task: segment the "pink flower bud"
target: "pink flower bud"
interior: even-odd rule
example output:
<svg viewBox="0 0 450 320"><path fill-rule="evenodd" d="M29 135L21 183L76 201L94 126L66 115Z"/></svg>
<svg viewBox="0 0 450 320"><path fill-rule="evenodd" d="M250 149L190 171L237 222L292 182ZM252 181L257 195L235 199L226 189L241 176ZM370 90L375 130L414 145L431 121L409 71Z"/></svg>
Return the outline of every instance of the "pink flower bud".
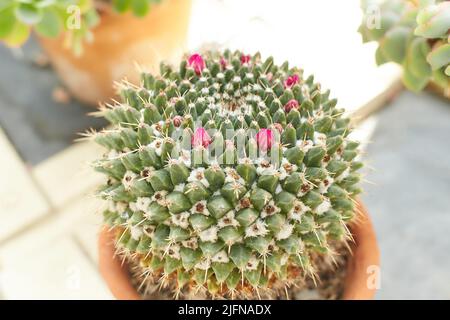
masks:
<svg viewBox="0 0 450 320"><path fill-rule="evenodd" d="M197 128L191 140L192 145L194 148L200 146L202 146L206 148L212 141L211 138L207 132L203 127L199 127L201 128Z"/></svg>
<svg viewBox="0 0 450 320"><path fill-rule="evenodd" d="M273 134L271 130L269 129L261 129L256 135L256 140L259 147L261 151L265 152L269 149L271 148L273 139Z"/></svg>
<svg viewBox="0 0 450 320"><path fill-rule="evenodd" d="M197 54L193 54L189 57L188 62L189 66L191 66L194 70L197 75L200 75L205 67L205 63L201 55Z"/></svg>
<svg viewBox="0 0 450 320"><path fill-rule="evenodd" d="M284 84L285 86L285 88L290 88L299 82L299 76L295 74L291 76L290 76L286 79Z"/></svg>
<svg viewBox="0 0 450 320"><path fill-rule="evenodd" d="M223 70L225 70L227 66L227 64L228 64L226 59L223 57L221 57L220 60L220 64Z"/></svg>
<svg viewBox="0 0 450 320"><path fill-rule="evenodd" d="M250 55L243 55L245 54L241 55L240 60L242 64L249 63L250 59L251 59Z"/></svg>
<svg viewBox="0 0 450 320"><path fill-rule="evenodd" d="M279 123L274 123L273 126L279 133L282 133L283 129L283 126Z"/></svg>
<svg viewBox="0 0 450 320"><path fill-rule="evenodd" d="M298 109L299 105L297 101L298 100L292 99L286 103L284 107L285 112L288 113L293 109Z"/></svg>

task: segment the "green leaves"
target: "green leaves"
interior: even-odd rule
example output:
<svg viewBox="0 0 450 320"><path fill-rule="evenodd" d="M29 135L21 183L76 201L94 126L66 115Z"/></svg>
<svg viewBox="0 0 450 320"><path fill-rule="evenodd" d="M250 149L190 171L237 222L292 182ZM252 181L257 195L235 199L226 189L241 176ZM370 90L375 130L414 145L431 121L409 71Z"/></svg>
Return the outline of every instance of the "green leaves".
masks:
<svg viewBox="0 0 450 320"><path fill-rule="evenodd" d="M150 10L151 4L155 4L160 2L160 0L113 0L112 5L116 12L120 13L124 13L130 10L132 11L135 16L139 17L143 17L148 14Z"/></svg>
<svg viewBox="0 0 450 320"><path fill-rule="evenodd" d="M7 36L3 39L6 44L13 47L18 46L19 46L25 42L28 38L30 33L30 29L24 24L18 21L17 20L14 24L12 29Z"/></svg>
<svg viewBox="0 0 450 320"><path fill-rule="evenodd" d="M13 30L15 26L16 20L16 19L13 6L8 6L0 10L0 39L3 39L7 37Z"/></svg>
<svg viewBox="0 0 450 320"><path fill-rule="evenodd" d="M143 17L144 16L148 13L149 9L149 5L148 1L142 0L133 0L132 3L132 10L135 15L139 17Z"/></svg>
<svg viewBox="0 0 450 320"><path fill-rule="evenodd" d="M440 38L446 35L450 27L450 3L444 1L435 5L433 4L426 6L417 14L417 22L418 26L415 30L415 34L427 38Z"/></svg>
<svg viewBox="0 0 450 320"><path fill-rule="evenodd" d="M29 2L31 3L19 3L17 7L15 9L15 14L18 20L28 25L32 25L36 24L41 21L43 14L43 13L42 9L37 7L33 2Z"/></svg>
<svg viewBox="0 0 450 320"><path fill-rule="evenodd" d="M83 42L87 37L91 35L90 29L98 23L99 17L93 1L81 0L70 0L66 1L48 0L43 0L39 1L33 0L12 0L0 2L0 40L11 46L18 46L23 44L27 40L32 29L33 29L40 35L44 37L55 38L65 31L68 35L67 39L70 39L70 45L76 55L82 53L82 48ZM151 4L161 2L157 0L113 0L112 5L115 10L120 13L124 13L131 10L135 16L140 17L147 15L150 10ZM76 22L76 28L71 27L69 22Z"/></svg>
<svg viewBox="0 0 450 320"><path fill-rule="evenodd" d="M75 5L85 9L80 9L82 15L81 19L83 24L84 14L90 11L96 11L91 7L84 5L85 0L67 1L56 1L52 0L40 1L26 1L14 0L5 5L1 6L0 11L0 39L10 46L17 46L23 44L27 39L33 27L36 32L45 37L56 37L64 30L69 31L64 24L69 14L67 11L69 5Z"/></svg>
<svg viewBox="0 0 450 320"><path fill-rule="evenodd" d="M411 35L411 30L405 27L397 27L388 31L385 36L380 42L381 51L384 57L389 60L397 63L401 64L406 55L407 45L408 39Z"/></svg>
<svg viewBox="0 0 450 320"><path fill-rule="evenodd" d="M43 11L42 17L39 23L37 23L35 28L38 33L43 36L53 38L58 36L60 32L63 27L63 21L57 11L53 8L49 8Z"/></svg>
<svg viewBox="0 0 450 320"><path fill-rule="evenodd" d="M450 44L447 43L439 46L435 49L428 55L427 60L430 64L433 70L436 70L442 68L440 67L448 66L450 63Z"/></svg>
<svg viewBox="0 0 450 320"><path fill-rule="evenodd" d="M126 12L129 9L131 2L130 0L113 0L113 6L116 11L120 13Z"/></svg>

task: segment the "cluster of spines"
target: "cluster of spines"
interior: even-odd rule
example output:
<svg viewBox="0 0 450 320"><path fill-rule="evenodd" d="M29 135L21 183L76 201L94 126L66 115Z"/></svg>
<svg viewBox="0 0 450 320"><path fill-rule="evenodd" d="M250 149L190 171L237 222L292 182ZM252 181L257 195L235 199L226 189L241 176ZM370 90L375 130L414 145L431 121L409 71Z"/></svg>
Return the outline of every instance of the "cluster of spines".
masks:
<svg viewBox="0 0 450 320"><path fill-rule="evenodd" d="M177 291L187 291L205 284L210 295L221 296L247 291L255 292L273 287L276 279L295 281L292 274L314 274L309 253L334 254L327 244L330 239L342 240L351 237L345 223L353 218L355 211L355 197L360 191L358 170L363 164L354 160L358 153L358 143L348 140L349 126L348 119L342 117L343 110L336 108L336 99L329 99L329 91L322 93L312 76L304 80L302 70L288 67L287 62L278 68L271 57L262 62L260 55L248 56L241 53L227 51L223 53L209 52L202 56L194 55L183 61L178 70L163 64L160 77L143 74L140 88L125 83L122 91L123 103L104 107L99 113L112 123L113 128L94 135L96 141L110 151L94 164L96 169L109 175L108 183L100 189L100 194L112 204L105 212L105 221L119 231L117 246L139 260L144 273L160 276L164 284L171 279ZM243 150L237 148L239 139L243 140Z"/></svg>

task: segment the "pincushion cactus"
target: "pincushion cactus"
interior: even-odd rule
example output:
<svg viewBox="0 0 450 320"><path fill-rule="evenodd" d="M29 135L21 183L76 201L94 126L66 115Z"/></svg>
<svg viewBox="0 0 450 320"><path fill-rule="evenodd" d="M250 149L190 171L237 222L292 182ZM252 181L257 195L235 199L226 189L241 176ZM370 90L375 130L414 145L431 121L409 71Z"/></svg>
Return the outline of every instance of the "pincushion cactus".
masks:
<svg viewBox="0 0 450 320"><path fill-rule="evenodd" d="M365 0L362 7L365 13L364 18L359 30L363 37L364 42L377 41L379 45L376 54L376 62L380 65L387 62L395 62L402 65L404 70L403 81L406 87L414 91L420 91L431 81L439 85L447 96L450 96L450 47L449 40L450 18L450 2L446 1L424 0L387 0L383 1Z"/></svg>
<svg viewBox="0 0 450 320"><path fill-rule="evenodd" d="M142 286L149 291L162 287L187 297L241 298L274 297L304 277L314 277L316 271L311 255L333 257L332 241L346 242L352 237L347 225L356 215L355 198L361 191L358 185L362 163L354 159L358 156L358 143L348 137L351 130L348 118L343 117L344 110L336 107L337 101L314 80L313 76L304 79L302 70L284 63L278 67L271 56L263 61L258 53L252 56L236 52L225 51L190 55L176 68L162 63L159 77L144 72L140 87L125 82L121 84L122 103L102 106L97 114L111 121L110 129L88 135L107 149L104 156L92 165L109 178L98 194L110 204L104 212L104 220L117 234L116 249L137 268Z"/></svg>

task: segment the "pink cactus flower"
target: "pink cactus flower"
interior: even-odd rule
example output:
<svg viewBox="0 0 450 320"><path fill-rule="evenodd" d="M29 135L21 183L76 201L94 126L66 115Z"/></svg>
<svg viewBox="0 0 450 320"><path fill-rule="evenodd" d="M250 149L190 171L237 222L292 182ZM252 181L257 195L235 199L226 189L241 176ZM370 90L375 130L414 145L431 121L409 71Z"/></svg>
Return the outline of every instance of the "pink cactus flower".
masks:
<svg viewBox="0 0 450 320"><path fill-rule="evenodd" d="M285 88L290 88L299 82L299 76L296 74L289 76L285 81L284 86L285 84Z"/></svg>
<svg viewBox="0 0 450 320"><path fill-rule="evenodd" d="M193 54L189 57L188 62L189 66L191 66L194 70L197 75L200 75L205 67L205 63L201 55L197 54Z"/></svg>
<svg viewBox="0 0 450 320"><path fill-rule="evenodd" d="M197 128L191 140L192 145L194 148L200 146L202 146L206 148L212 141L211 137L209 135L206 130L202 127L198 128Z"/></svg>
<svg viewBox="0 0 450 320"><path fill-rule="evenodd" d="M225 70L228 64L226 59L223 57L221 57L220 60L220 64L222 68L223 69Z"/></svg>
<svg viewBox="0 0 450 320"><path fill-rule="evenodd" d="M250 59L251 59L250 55L243 55L245 54L241 55L240 60L242 64L249 63Z"/></svg>
<svg viewBox="0 0 450 320"><path fill-rule="evenodd" d="M256 135L256 140L260 150L264 152L271 148L273 140L273 135L272 130L268 129L261 129Z"/></svg>
<svg viewBox="0 0 450 320"><path fill-rule="evenodd" d="M296 99L292 99L286 103L284 107L285 112L288 113L293 109L298 109L299 105L299 104Z"/></svg>

